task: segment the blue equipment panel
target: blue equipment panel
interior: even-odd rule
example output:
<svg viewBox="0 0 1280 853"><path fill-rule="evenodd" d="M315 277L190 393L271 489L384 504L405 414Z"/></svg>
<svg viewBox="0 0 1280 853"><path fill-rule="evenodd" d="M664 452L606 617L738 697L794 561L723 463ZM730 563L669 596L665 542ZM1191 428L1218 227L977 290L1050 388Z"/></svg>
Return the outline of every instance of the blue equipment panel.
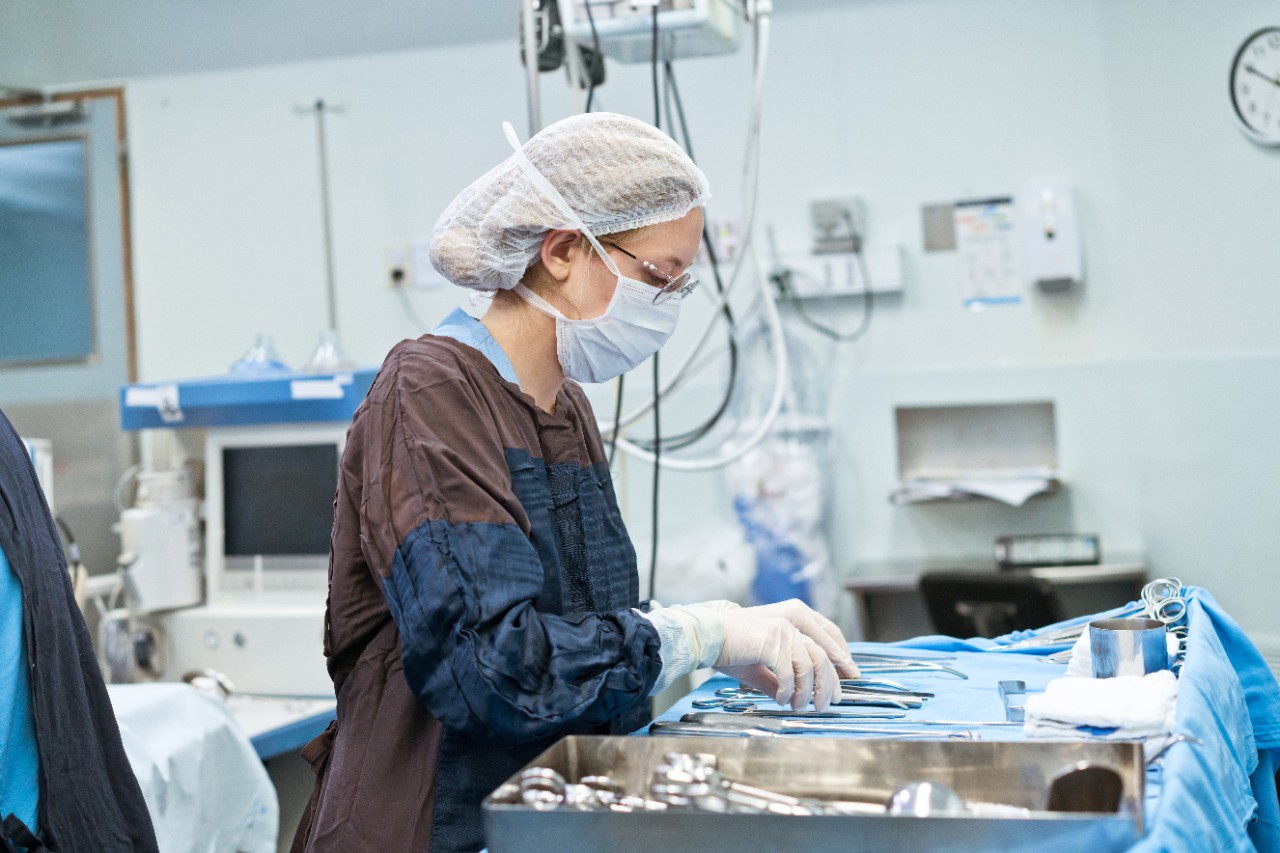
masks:
<svg viewBox="0 0 1280 853"><path fill-rule="evenodd" d="M172 382L129 384L120 389L121 426L125 430L160 428L195 428L283 423L336 421L350 420L365 397L377 373L376 367L331 374L275 373L248 377L233 375Z"/></svg>

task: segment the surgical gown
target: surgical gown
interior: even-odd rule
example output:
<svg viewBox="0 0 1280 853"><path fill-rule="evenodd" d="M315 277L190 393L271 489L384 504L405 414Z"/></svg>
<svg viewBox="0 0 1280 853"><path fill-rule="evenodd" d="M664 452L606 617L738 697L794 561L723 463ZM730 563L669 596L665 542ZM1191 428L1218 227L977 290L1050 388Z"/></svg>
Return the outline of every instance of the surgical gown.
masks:
<svg viewBox="0 0 1280 853"><path fill-rule="evenodd" d="M578 385L566 381L550 414L518 389L510 365L479 322L455 312L449 332L404 342L391 351L350 429L335 502L325 648L338 699L337 722L303 752L319 773L311 805L295 841L295 850L465 851L484 847L479 800L565 733L627 733L647 723L647 697L660 672L659 637L651 623L633 609L640 605L635 554L620 515L602 443L588 401Z"/></svg>

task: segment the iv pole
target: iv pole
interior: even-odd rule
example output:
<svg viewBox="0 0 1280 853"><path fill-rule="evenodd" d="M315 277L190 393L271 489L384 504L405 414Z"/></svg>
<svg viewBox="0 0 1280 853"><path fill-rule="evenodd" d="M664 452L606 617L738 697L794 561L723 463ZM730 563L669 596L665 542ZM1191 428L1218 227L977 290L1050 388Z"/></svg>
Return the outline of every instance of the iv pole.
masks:
<svg viewBox="0 0 1280 853"><path fill-rule="evenodd" d="M321 334L319 344L304 370L311 373L334 372L354 369L355 365L345 354L338 339L335 278L334 272L325 117L327 113L343 114L344 108L329 105L321 98L316 100L313 106L295 108L299 115L315 115L317 122L317 135L321 206L326 277L327 317L328 325Z"/></svg>

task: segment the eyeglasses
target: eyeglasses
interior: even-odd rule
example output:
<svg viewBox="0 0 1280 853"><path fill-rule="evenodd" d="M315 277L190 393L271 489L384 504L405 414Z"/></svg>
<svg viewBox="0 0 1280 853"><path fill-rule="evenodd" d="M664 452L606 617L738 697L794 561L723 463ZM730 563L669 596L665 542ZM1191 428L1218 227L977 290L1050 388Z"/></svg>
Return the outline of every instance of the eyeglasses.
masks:
<svg viewBox="0 0 1280 853"><path fill-rule="evenodd" d="M674 296L685 297L696 288L699 282L689 271L685 271L680 276L673 277L652 263L641 259L615 243L608 241L602 241L604 245L608 246L639 262L645 271L664 284L654 286L659 288L653 299L653 305L662 304Z"/></svg>

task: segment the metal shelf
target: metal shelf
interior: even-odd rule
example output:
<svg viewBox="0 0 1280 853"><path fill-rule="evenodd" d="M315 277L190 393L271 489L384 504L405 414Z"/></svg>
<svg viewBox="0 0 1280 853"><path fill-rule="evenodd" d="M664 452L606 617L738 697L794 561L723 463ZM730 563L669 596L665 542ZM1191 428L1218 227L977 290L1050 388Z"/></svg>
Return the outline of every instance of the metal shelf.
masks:
<svg viewBox="0 0 1280 853"><path fill-rule="evenodd" d="M171 382L129 384L120 389L121 426L125 430L191 428L281 423L338 421L349 420L367 393L377 373L377 368L365 368L351 372L328 374L278 373L249 377L231 375Z"/></svg>

